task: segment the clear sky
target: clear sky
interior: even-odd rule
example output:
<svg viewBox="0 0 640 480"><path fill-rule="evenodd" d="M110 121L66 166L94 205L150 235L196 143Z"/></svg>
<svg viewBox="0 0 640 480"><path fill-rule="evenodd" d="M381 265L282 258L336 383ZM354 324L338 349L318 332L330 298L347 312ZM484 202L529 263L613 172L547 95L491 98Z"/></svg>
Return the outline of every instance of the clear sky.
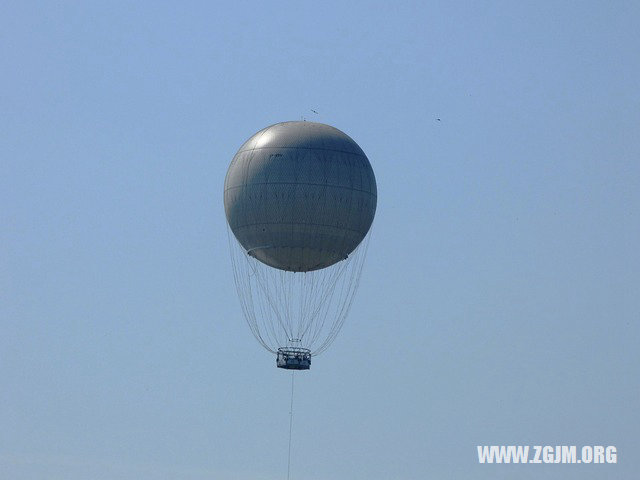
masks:
<svg viewBox="0 0 640 480"><path fill-rule="evenodd" d="M372 162L378 182L378 210L361 285L346 326L330 350L314 360L312 371L297 374L292 479L326 480L519 479L633 479L640 468L640 6L637 1L589 2L346 2L297 0L258 2L3 2L0 19L0 478L15 480L283 479L286 471L290 376L255 342L242 318L233 283L222 200L223 179L232 156L248 137L269 124L303 117L337 126L357 141ZM479 466L475 446L485 444L562 445L616 445L619 452L618 465Z"/></svg>

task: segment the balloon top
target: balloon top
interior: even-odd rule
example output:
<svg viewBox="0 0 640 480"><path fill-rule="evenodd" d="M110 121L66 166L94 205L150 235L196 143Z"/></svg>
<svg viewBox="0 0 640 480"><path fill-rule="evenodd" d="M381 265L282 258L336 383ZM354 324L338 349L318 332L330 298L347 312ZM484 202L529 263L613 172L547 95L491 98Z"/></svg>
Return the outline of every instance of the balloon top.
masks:
<svg viewBox="0 0 640 480"><path fill-rule="evenodd" d="M325 124L306 121L288 121L271 125L257 132L240 147L238 153L263 148L302 148L309 149L330 150L365 156L362 150L348 135L336 128Z"/></svg>

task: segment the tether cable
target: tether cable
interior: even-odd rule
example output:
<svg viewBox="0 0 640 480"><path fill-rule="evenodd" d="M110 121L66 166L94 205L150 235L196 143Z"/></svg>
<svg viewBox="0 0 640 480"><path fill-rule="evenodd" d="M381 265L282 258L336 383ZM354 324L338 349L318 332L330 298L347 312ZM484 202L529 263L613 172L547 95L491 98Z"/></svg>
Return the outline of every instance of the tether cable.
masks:
<svg viewBox="0 0 640 480"><path fill-rule="evenodd" d="M292 437L293 412L294 387L294 375L295 371L293 369L291 379L291 390L290 415L289 434L288 455L287 478L287 480L290 480L291 451Z"/></svg>

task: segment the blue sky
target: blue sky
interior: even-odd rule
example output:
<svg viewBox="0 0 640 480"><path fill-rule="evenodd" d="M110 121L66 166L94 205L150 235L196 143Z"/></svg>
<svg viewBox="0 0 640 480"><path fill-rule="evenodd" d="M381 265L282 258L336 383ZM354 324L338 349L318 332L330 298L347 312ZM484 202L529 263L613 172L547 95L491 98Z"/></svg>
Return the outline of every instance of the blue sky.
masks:
<svg viewBox="0 0 640 480"><path fill-rule="evenodd" d="M249 136L271 123L304 117L333 125L354 138L370 158L378 183L378 209L361 287L346 325L331 350L314 360L312 371L297 375L292 477L320 480L564 478L570 479L635 478L639 469L640 329L640 135L640 5L636 2L271 2L8 2L0 14L0 296L0 477L15 479L210 479L267 480L285 478L290 378L251 337L234 291L222 199L223 176L234 153ZM618 465L488 466L477 463L476 444L615 445L619 451Z"/></svg>

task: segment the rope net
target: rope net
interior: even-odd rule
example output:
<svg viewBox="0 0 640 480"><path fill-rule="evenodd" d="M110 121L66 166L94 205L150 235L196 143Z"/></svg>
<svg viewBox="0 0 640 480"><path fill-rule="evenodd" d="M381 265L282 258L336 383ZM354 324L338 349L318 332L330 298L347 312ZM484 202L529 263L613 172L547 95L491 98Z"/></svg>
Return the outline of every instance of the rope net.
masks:
<svg viewBox="0 0 640 480"><path fill-rule="evenodd" d="M358 287L371 233L370 231L361 243L346 259L326 268L305 272L294 272L281 270L265 265L246 252L228 227L228 238L235 283L243 314L253 335L266 350L275 354L278 348L288 346L308 348L315 357L325 351L331 344L341 329L350 309Z"/></svg>

